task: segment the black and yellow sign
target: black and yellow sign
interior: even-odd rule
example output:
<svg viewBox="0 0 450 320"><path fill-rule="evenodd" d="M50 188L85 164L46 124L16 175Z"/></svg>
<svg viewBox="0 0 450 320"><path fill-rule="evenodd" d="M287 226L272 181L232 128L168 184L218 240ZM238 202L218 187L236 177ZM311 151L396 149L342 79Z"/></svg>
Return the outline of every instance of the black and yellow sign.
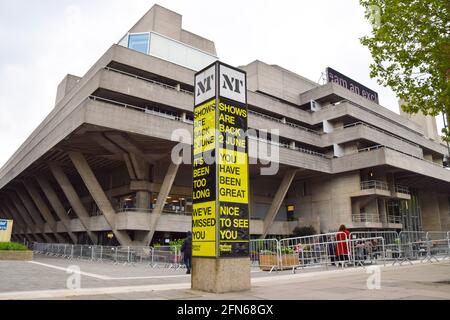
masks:
<svg viewBox="0 0 450 320"><path fill-rule="evenodd" d="M249 184L248 161L248 141L246 136L248 113L246 101L246 74L239 70L217 62L196 74L195 81L194 133L193 146L193 188L192 245L194 257L240 257L249 255L249 227L248 197Z"/></svg>

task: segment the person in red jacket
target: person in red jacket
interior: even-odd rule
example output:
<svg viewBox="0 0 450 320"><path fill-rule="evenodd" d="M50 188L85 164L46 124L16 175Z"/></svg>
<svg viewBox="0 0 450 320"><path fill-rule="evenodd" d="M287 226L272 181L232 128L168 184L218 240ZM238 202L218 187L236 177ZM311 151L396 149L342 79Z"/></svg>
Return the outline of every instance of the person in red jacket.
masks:
<svg viewBox="0 0 450 320"><path fill-rule="evenodd" d="M335 253L336 253L337 261L345 261L349 260L349 245L348 241L350 238L350 233L347 229L345 225L341 225L337 234L336 235L336 239L337 243Z"/></svg>

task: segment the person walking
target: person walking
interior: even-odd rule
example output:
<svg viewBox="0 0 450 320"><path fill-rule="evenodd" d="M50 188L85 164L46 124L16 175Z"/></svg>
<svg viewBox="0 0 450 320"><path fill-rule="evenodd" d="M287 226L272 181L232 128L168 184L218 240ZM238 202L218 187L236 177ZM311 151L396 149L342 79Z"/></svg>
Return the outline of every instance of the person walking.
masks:
<svg viewBox="0 0 450 320"><path fill-rule="evenodd" d="M184 263L187 269L186 274L190 274L191 272L191 268L192 248L192 233L188 230L187 235L187 236L183 243L181 249L182 254L183 252L183 257Z"/></svg>
<svg viewBox="0 0 450 320"><path fill-rule="evenodd" d="M348 241L350 238L350 233L347 229L345 225L341 225L337 234L336 235L336 242L337 240L336 249L336 253L337 261L340 262L348 261L349 259L349 250Z"/></svg>

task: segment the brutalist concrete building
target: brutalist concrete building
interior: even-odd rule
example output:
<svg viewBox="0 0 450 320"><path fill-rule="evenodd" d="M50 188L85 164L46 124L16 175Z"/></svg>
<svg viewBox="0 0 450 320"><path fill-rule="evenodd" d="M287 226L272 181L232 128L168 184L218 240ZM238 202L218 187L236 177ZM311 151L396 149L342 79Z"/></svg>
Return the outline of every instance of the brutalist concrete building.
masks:
<svg viewBox="0 0 450 320"><path fill-rule="evenodd" d="M58 87L54 109L0 170L0 218L14 219L13 238L18 241L143 245L169 238L180 238L191 226L192 196L192 166L188 163L174 163L171 159L172 148L180 142L172 136L178 128L192 132L194 96L194 73L218 59L214 42L182 29L182 15L156 5L116 44L112 45L84 76L67 75ZM253 236L289 235L296 226L313 226L319 232L335 231L341 223L354 230L450 230L450 171L445 168L443 162L448 153L447 148L439 139L434 119L422 115L412 116L395 113L380 105L372 96L363 94L358 86L349 85L350 79L330 73L328 84L318 84L279 66L256 61L239 67L247 72L249 113L248 125L257 134L249 139L250 154L260 147L279 146L278 170L275 175L262 175L260 169L266 165L258 162L250 165L250 229ZM266 129L277 129L280 134L263 138L258 134Z"/></svg>

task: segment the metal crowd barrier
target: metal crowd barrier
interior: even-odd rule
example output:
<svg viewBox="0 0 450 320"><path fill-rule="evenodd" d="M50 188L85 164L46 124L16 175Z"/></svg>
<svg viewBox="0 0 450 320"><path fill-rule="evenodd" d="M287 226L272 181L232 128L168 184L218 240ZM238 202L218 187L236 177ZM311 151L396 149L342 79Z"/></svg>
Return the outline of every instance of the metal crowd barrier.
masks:
<svg viewBox="0 0 450 320"><path fill-rule="evenodd" d="M86 245L52 244L38 243L34 243L32 248L35 253L53 257L59 257L69 259L76 259L89 261L106 262L110 262L117 265L125 265L129 264L133 265L137 263L144 264L154 268L171 268L178 269L183 267L182 255L178 246L161 246L156 248L141 246L108 246Z"/></svg>
<svg viewBox="0 0 450 320"><path fill-rule="evenodd" d="M268 271L271 272L279 269L280 252L279 247L280 249L279 243L277 239L255 239L250 241L250 258L251 266L259 268L264 271Z"/></svg>
<svg viewBox="0 0 450 320"><path fill-rule="evenodd" d="M399 233L392 231L360 231L350 233L349 238L340 232L281 239L254 239L250 241L250 261L252 267L266 271L293 270L314 267L322 268L351 266L364 266L370 264L384 264L388 261L394 265L412 261L431 262L441 259L450 259L450 231L446 232L437 231L421 232L403 231ZM179 269L184 267L179 246L157 246L153 247L137 246L104 246L33 243L32 249L35 253L44 255L69 259L79 259L125 265L143 264L153 268Z"/></svg>

